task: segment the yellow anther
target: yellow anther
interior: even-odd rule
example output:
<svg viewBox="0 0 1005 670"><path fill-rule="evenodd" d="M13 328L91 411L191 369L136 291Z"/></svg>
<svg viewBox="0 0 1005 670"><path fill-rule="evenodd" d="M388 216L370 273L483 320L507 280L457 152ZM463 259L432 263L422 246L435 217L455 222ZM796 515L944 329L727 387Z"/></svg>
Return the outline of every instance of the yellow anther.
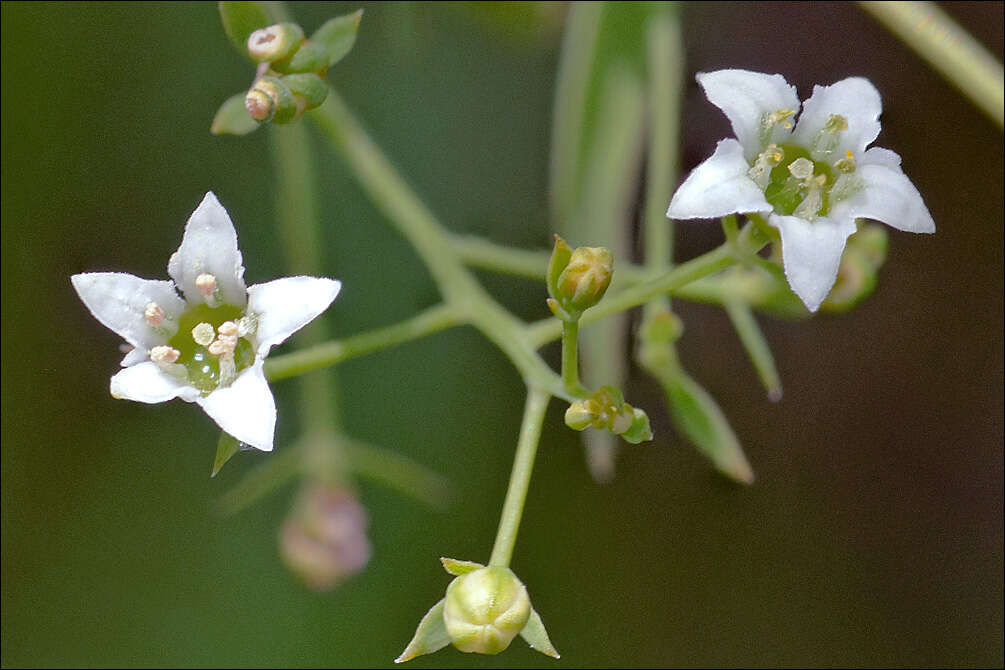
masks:
<svg viewBox="0 0 1005 670"><path fill-rule="evenodd" d="M784 157L784 151L775 144L770 144L765 149L758 157L753 165L748 172L748 176L763 190L768 186L772 169L780 163Z"/></svg>
<svg viewBox="0 0 1005 670"><path fill-rule="evenodd" d="M157 327L161 325L165 318L165 312L159 305L154 302L150 302L146 306L144 314L146 320L150 326Z"/></svg>
<svg viewBox="0 0 1005 670"><path fill-rule="evenodd" d="M795 110L787 109L779 109L766 115L763 122L765 126L769 128L782 123L787 128L791 128L792 124L787 120L795 114Z"/></svg>

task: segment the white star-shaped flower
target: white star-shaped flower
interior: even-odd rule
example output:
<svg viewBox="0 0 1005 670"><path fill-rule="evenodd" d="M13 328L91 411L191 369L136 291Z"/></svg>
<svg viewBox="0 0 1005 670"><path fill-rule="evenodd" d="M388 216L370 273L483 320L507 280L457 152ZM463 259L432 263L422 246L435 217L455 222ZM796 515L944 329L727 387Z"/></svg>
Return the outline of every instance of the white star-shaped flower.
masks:
<svg viewBox="0 0 1005 670"><path fill-rule="evenodd" d="M97 320L135 347L122 360L123 369L111 378L110 390L113 397L154 404L177 398L199 404L221 429L240 441L263 451L272 451L276 416L275 401L262 370L268 351L324 312L339 293L341 285L337 280L302 276L284 278L246 288L236 232L229 216L212 192L208 192L187 222L181 246L169 259L168 272L173 281L142 279L129 274L108 272L76 274L70 279L79 296Z"/></svg>
<svg viewBox="0 0 1005 670"><path fill-rule="evenodd" d="M829 86L815 86L811 97L801 106L795 90L782 76L732 69L696 75L708 99L725 113L737 137L721 140L712 156L694 169L673 197L666 216L676 219L716 218L732 214L761 213L780 232L784 270L789 284L810 311L816 311L834 285L847 238L856 231L856 218L874 219L906 232L933 233L936 226L917 189L901 170L899 155L884 148L865 149L880 133L881 98L874 86L865 78L851 77Z"/></svg>

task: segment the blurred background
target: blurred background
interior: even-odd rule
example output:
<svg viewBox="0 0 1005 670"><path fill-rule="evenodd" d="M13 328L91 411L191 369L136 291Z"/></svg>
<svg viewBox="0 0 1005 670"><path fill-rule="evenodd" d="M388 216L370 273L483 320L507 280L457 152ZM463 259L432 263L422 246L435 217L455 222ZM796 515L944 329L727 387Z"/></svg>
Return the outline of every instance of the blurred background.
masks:
<svg viewBox="0 0 1005 670"><path fill-rule="evenodd" d="M222 100L249 85L253 72L224 37L215 3L80 4L2 4L2 216L2 661L4 666L389 666L448 583L438 556L485 561L490 550L510 468L524 396L521 382L507 360L473 330L460 328L339 366L342 422L350 435L397 451L449 478L457 503L442 512L364 480L357 491L370 516L373 555L367 570L325 595L308 590L281 564L276 538L297 490L290 485L233 517L218 514L218 499L269 454L241 453L214 479L209 478L218 432L201 410L180 401L153 407L110 399L107 379L119 368L118 338L91 317L69 285L73 272L109 270L163 279L188 215L212 188L236 221L250 284L286 275L274 226L274 176L265 131L240 138L210 136L209 123ZM1003 664L1003 168L1001 131L887 31L851 3L693 3L682 7L687 53L681 168L689 171L730 131L725 118L701 96L692 73L726 67L783 73L805 98L815 84L866 75L884 95L883 130L876 144L896 150L938 224L934 237L893 232L876 294L853 313L792 323L761 318L785 385L784 400L770 404L721 309L675 302L687 330L679 345L684 364L720 400L759 477L751 488L726 482L672 429L659 388L632 367L627 396L653 416L656 441L623 450L612 484L593 483L577 435L563 427L559 402L549 412L513 564L563 657L553 662L516 641L503 656L474 658L450 649L411 662L414 667L811 666L982 666ZM367 4L355 50L328 77L422 197L450 228L519 247L543 249L549 244L548 154L563 5ZM437 291L415 256L361 192L338 157L316 136L327 268L345 287L325 318L338 337L389 324L437 302ZM945 9L1002 59L1003 3L947 3ZM487 286L523 319L547 316L541 283L486 275ZM299 436L296 382L274 384L279 407L278 450ZM694 222L678 227L679 260L719 244L718 226ZM291 10L308 31L360 4L292 3Z"/></svg>

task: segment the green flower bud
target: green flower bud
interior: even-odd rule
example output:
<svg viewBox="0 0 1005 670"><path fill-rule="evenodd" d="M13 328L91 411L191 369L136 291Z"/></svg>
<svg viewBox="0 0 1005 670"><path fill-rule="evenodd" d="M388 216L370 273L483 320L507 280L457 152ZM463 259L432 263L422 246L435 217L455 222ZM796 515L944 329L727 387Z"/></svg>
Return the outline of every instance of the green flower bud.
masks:
<svg viewBox="0 0 1005 670"><path fill-rule="evenodd" d="M308 40L302 43L298 49L286 57L272 62L270 67L275 71L281 73L318 73L323 75L327 70L329 61L327 52L322 46Z"/></svg>
<svg viewBox="0 0 1005 670"><path fill-rule="evenodd" d="M648 441L653 439L653 435L647 414L639 408L632 408L633 418L631 425L621 436L624 440L632 444L637 444L644 441Z"/></svg>
<svg viewBox="0 0 1005 670"><path fill-rule="evenodd" d="M866 224L860 226L859 230L849 238L840 264L836 281L828 297L821 306L821 311L836 312L848 312L874 293L878 278L878 271L885 260L888 242L886 228L879 226Z"/></svg>
<svg viewBox="0 0 1005 670"><path fill-rule="evenodd" d="M312 109L321 105L327 96L329 90L323 79L316 74L311 73L307 74L293 74L284 76L280 79L291 91L301 110Z"/></svg>
<svg viewBox="0 0 1005 670"><path fill-rule="evenodd" d="M304 41L304 32L298 25L291 23L281 23L253 31L248 38L247 49L251 58L257 62L267 62L283 59L293 54Z"/></svg>
<svg viewBox="0 0 1005 670"><path fill-rule="evenodd" d="M251 117L260 122L287 123L295 119L301 110L289 87L277 78L270 76L263 76L254 85L245 98L245 106Z"/></svg>
<svg viewBox="0 0 1005 670"><path fill-rule="evenodd" d="M624 400L621 391L613 386L604 386L597 390L588 398L574 401L566 411L565 418L566 425L575 430L584 430L589 427L610 432L621 436L627 441L633 444L653 439L647 414L642 410L635 408Z"/></svg>
<svg viewBox="0 0 1005 670"><path fill-rule="evenodd" d="M581 431L593 425L597 419L597 415L587 407L587 401L578 400L570 404L565 413L565 421L566 425L574 430Z"/></svg>
<svg viewBox="0 0 1005 670"><path fill-rule="evenodd" d="M531 615L531 604L526 588L509 568L490 566L457 576L448 587L445 600L444 621L452 643L459 651L495 655L506 649L514 638L522 631Z"/></svg>
<svg viewBox="0 0 1005 670"><path fill-rule="evenodd" d="M576 320L582 312L598 303L602 298L610 284L613 272L613 256L608 249L601 247L580 247L572 251L561 237L555 235L556 240L548 270L547 281L550 297L549 306L556 315L564 320Z"/></svg>

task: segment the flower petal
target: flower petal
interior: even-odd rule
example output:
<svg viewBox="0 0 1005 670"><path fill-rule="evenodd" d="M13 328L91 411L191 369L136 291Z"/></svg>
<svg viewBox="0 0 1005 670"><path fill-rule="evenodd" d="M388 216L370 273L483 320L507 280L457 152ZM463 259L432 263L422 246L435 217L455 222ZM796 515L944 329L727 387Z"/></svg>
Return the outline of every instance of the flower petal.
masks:
<svg viewBox="0 0 1005 670"><path fill-rule="evenodd" d="M248 290L249 303L247 312L257 315L258 321L255 337L258 345L257 354L263 359L268 353L269 348L285 341L288 337L324 312L339 293L341 284L338 280L299 276L280 279L252 286Z"/></svg>
<svg viewBox="0 0 1005 670"><path fill-rule="evenodd" d="M861 77L850 77L829 86L814 86L813 95L803 103L803 110L795 129L794 140L811 150L814 160L827 161L833 157L843 157L845 150L851 150L857 158L863 153L868 145L875 140L880 131L879 117L882 111L882 104L879 92L871 82ZM837 143L828 150L814 151L812 147L832 115L840 115L847 121L847 129L839 133Z"/></svg>
<svg viewBox="0 0 1005 670"><path fill-rule="evenodd" d="M185 303L178 295L172 282L167 280L148 280L124 273L103 272L75 274L71 278L71 282L84 304L98 321L144 353L153 346L164 344L177 328L176 319L185 310ZM163 325L164 331L156 332L147 322L144 315L146 307L151 302L157 303L169 318Z"/></svg>
<svg viewBox="0 0 1005 670"><path fill-rule="evenodd" d="M110 389L111 395L116 398L136 401L150 404L163 402L178 397L190 402L195 401L199 396L199 391L184 381L171 376L160 369L157 364L151 361L146 361L123 369L111 378Z"/></svg>
<svg viewBox="0 0 1005 670"><path fill-rule="evenodd" d="M273 447L276 413L274 398L265 378L263 368L263 362L260 358L253 366L241 372L231 386L217 389L205 397L199 397L196 401L220 428L238 440L263 451L271 451Z"/></svg>
<svg viewBox="0 0 1005 670"><path fill-rule="evenodd" d="M859 178L861 185L852 195L834 205L830 215L836 218L867 218L877 220L897 229L917 233L935 233L935 223L918 190L897 164L877 163L859 164L855 173ZM891 152L873 155L873 159L886 160ZM865 156L871 156L876 149L871 149Z"/></svg>
<svg viewBox="0 0 1005 670"><path fill-rule="evenodd" d="M766 200L762 191L747 173L750 168L743 155L743 150L738 140L726 139L719 142L713 155L694 169L674 195L667 212L668 217L676 219L715 218L735 213L770 212L773 208Z"/></svg>
<svg viewBox="0 0 1005 670"><path fill-rule="evenodd" d="M203 299L196 286L196 278L202 274L212 274L216 279L218 288L225 304L242 307L246 304L246 288L243 278L244 270L241 253L238 248L236 232L228 214L212 192L208 192L188 220L181 245L169 260L168 272L190 303L201 303Z"/></svg>
<svg viewBox="0 0 1005 670"><path fill-rule="evenodd" d="M772 214L769 218L769 223L778 229L781 235L783 264L786 276L792 289L811 312L815 312L831 290L837 277L842 254L847 238L857 230L853 219L840 219L829 217L820 217L811 222L798 217Z"/></svg>
<svg viewBox="0 0 1005 670"><path fill-rule="evenodd" d="M794 114L800 110L800 103L794 86L789 85L780 74L771 75L738 69L728 69L707 73L698 73L695 77L703 89L709 101L721 109L729 120L736 135L743 147L746 159L752 162L768 143L784 141L790 132L781 124L774 125L769 135L762 137L762 121L765 115L782 110L791 110Z"/></svg>

